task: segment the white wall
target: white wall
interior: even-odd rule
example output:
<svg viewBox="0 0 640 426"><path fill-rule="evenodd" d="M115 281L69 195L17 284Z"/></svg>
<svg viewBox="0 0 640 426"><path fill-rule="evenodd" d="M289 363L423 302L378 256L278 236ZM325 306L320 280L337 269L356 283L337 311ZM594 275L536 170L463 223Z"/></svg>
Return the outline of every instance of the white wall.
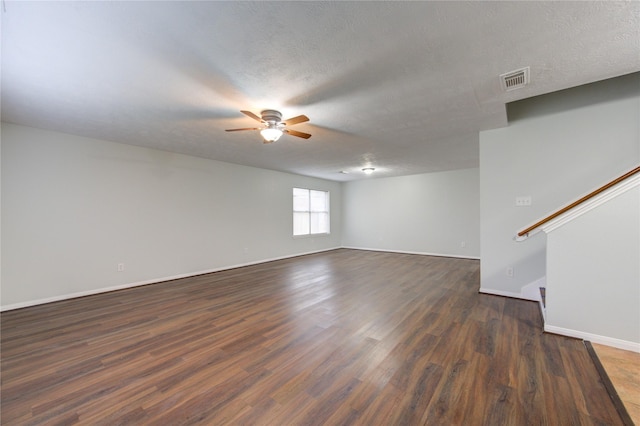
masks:
<svg viewBox="0 0 640 426"><path fill-rule="evenodd" d="M636 187L548 233L547 282L547 297L545 329L627 349L640 350L640 187Z"/></svg>
<svg viewBox="0 0 640 426"><path fill-rule="evenodd" d="M341 183L253 168L3 123L1 128L2 142L2 243L1 302L4 309L108 289L271 259L339 247L341 243ZM294 186L331 191L331 236L292 239L292 190ZM125 271L117 272L117 263L125 263Z"/></svg>
<svg viewBox="0 0 640 426"><path fill-rule="evenodd" d="M482 257L481 276L481 291L520 297L521 288L545 276L545 236L541 233L524 242L514 242L513 237L519 230L640 164L640 73L625 76L522 101L509 105L509 127L481 132L480 136L481 248ZM531 207L515 207L515 197L531 195L533 203ZM513 267L514 277L507 277L506 269Z"/></svg>
<svg viewBox="0 0 640 426"><path fill-rule="evenodd" d="M460 170L389 178L367 179L345 183L343 189L343 245L347 247L465 257L479 258L479 192L478 169ZM460 247L463 241L466 247Z"/></svg>

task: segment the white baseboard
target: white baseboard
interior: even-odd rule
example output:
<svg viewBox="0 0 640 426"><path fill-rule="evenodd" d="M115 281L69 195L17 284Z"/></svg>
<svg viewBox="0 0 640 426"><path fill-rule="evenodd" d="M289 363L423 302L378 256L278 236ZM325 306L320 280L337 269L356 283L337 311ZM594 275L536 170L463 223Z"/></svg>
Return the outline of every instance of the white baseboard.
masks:
<svg viewBox="0 0 640 426"><path fill-rule="evenodd" d="M226 266L200 271L181 274L131 283L124 284L68 294L13 304L4 306L0 306L0 312L12 310L54 302L76 298L141 286L195 276L227 270L285 259L334 250L341 248L340 246L331 248L283 256L244 263Z"/></svg>
<svg viewBox="0 0 640 426"><path fill-rule="evenodd" d="M347 246L342 246L342 248L349 249L370 251L395 253L404 254L423 255L430 256L445 257L465 259L480 260L480 257L472 256L466 256L451 254L434 253L426 252L409 251L401 250L384 249L374 248L359 247Z"/></svg>
<svg viewBox="0 0 640 426"><path fill-rule="evenodd" d="M640 353L640 343L632 342L605 336L598 335L590 333L549 325L544 325L544 331L546 332L582 339L595 343L613 347L638 353Z"/></svg>
<svg viewBox="0 0 640 426"><path fill-rule="evenodd" d="M546 284L546 277L542 277L526 285L520 289L520 293L511 292L486 288L480 288L479 292L485 294L489 294L532 301L541 302L541 297L539 289L540 287L544 287ZM544 317L544 311L543 314Z"/></svg>
<svg viewBox="0 0 640 426"><path fill-rule="evenodd" d="M540 298L535 298L531 296L524 295L521 293L517 293L504 291L485 288L480 288L478 293L486 294L495 295L513 298L525 300L538 302Z"/></svg>
<svg viewBox="0 0 640 426"><path fill-rule="evenodd" d="M0 306L0 312L18 309L70 299L82 297L130 288L195 276L248 266L279 260L334 250L341 248L345 248L375 251L388 251L390 250L384 250L349 247L333 247L330 248L271 258L239 264L231 265L205 270L175 275L119 285L51 297L12 304L10 305ZM398 253L413 254L466 258L466 257L448 255L425 253L394 251L390 251Z"/></svg>

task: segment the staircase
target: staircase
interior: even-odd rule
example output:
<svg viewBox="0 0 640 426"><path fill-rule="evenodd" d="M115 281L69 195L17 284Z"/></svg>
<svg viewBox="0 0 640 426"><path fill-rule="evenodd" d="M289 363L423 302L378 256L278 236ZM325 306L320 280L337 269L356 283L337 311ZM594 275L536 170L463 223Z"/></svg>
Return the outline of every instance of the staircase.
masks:
<svg viewBox="0 0 640 426"><path fill-rule="evenodd" d="M539 285L541 307L546 331L583 339L618 348L640 352L640 165L634 169L622 175L518 232L515 239L524 242L533 235L542 231L547 234L545 285Z"/></svg>

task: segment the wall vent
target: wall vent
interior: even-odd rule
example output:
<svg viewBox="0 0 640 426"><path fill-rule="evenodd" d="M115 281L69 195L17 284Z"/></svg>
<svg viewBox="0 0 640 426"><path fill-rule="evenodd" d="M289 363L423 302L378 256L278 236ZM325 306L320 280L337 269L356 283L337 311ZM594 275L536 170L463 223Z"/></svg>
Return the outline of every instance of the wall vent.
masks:
<svg viewBox="0 0 640 426"><path fill-rule="evenodd" d="M509 91L521 88L525 86L529 83L529 74L530 68L526 67L500 75L501 85L504 91Z"/></svg>

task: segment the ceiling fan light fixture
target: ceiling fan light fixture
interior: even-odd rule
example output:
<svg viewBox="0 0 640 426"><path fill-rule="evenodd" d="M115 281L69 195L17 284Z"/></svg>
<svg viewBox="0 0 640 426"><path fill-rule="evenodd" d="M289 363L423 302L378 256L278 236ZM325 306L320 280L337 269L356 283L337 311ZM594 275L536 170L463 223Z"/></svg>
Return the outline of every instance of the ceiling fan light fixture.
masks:
<svg viewBox="0 0 640 426"><path fill-rule="evenodd" d="M307 133L290 129L287 127L309 121L309 118L305 115L296 116L283 121L281 113L275 110L263 110L260 117L252 112L245 110L241 110L241 113L261 123L261 127L244 128L226 129L227 132L246 131L260 131L264 143L267 144L277 141L284 132L291 136L305 139L309 139L312 135Z"/></svg>
<svg viewBox="0 0 640 426"><path fill-rule="evenodd" d="M263 129L260 131L261 135L266 143L271 143L276 141L281 137L283 133L280 129L274 127L270 127Z"/></svg>
<svg viewBox="0 0 640 426"><path fill-rule="evenodd" d="M375 170L375 168L371 167L367 167L362 169L363 172L368 175L372 174Z"/></svg>

